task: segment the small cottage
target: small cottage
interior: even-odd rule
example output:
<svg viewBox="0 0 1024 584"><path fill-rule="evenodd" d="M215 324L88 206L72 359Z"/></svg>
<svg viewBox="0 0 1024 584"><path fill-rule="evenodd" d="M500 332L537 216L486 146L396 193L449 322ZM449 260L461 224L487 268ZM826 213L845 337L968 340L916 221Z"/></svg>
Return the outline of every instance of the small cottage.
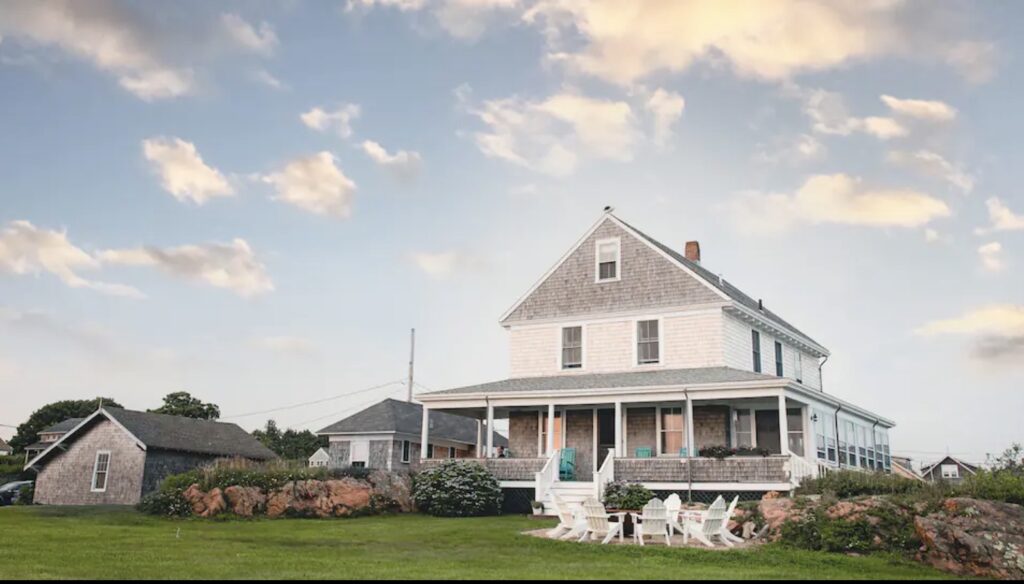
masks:
<svg viewBox="0 0 1024 584"><path fill-rule="evenodd" d="M105 407L86 417L28 462L25 468L37 471L34 499L36 503L56 505L135 504L145 495L156 490L166 476L184 472L221 458L240 458L261 461L273 459L277 456L251 435L235 424Z"/></svg>

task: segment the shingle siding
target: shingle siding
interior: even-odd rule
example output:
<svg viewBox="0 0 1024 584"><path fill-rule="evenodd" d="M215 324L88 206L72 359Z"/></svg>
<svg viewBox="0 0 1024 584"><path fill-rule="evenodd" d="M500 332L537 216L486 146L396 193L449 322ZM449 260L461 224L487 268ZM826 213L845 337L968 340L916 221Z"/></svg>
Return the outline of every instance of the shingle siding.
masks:
<svg viewBox="0 0 1024 584"><path fill-rule="evenodd" d="M783 368L784 378L796 379L796 355L799 351L802 355L802 384L814 389L821 389L821 384L817 358L808 353L802 352L764 330L758 329L760 335L761 357L761 369L764 374L775 376L775 355L774 344L777 339L783 344ZM723 337L724 366L748 371L753 371L753 357L752 352L751 325L723 312L721 332Z"/></svg>
<svg viewBox="0 0 1024 584"><path fill-rule="evenodd" d="M592 315L633 309L675 307L720 301L721 297L706 285L688 274L648 245L634 237L609 219L605 220L529 297L522 301L504 322L511 323L540 319ZM618 236L621 241L620 281L595 283L595 244L597 240Z"/></svg>
<svg viewBox="0 0 1024 584"><path fill-rule="evenodd" d="M566 410L565 415L565 447L576 449L576 480L585 481L592 480L594 462L593 457L593 410Z"/></svg>
<svg viewBox="0 0 1024 584"><path fill-rule="evenodd" d="M183 473L211 463L218 458L214 456L152 449L147 452L144 469L142 492L143 496L157 490L164 479L171 475Z"/></svg>
<svg viewBox="0 0 1024 584"><path fill-rule="evenodd" d="M510 412L509 417L509 434L510 450L515 458L531 458L539 456L537 449L538 441L538 416L536 412Z"/></svg>

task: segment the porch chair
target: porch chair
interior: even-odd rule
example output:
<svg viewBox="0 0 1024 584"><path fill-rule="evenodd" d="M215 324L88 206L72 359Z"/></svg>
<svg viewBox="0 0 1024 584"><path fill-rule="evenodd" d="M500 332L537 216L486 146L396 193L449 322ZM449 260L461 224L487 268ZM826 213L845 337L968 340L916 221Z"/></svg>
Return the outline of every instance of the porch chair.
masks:
<svg viewBox="0 0 1024 584"><path fill-rule="evenodd" d="M730 504L727 509L725 514L725 518L722 524L721 537L725 540L743 544L743 539L734 535L730 532L728 527L739 501L739 496L737 495Z"/></svg>
<svg viewBox="0 0 1024 584"><path fill-rule="evenodd" d="M576 464L576 448L561 448L559 467L559 476L560 480L575 480Z"/></svg>
<svg viewBox="0 0 1024 584"><path fill-rule="evenodd" d="M617 535L621 544L623 540L623 525L624 513L617 513L620 521L616 522L609 521L610 515L602 504L594 498L588 498L583 505L587 526L585 531L578 541L592 540L599 536L604 536L601 544L607 544Z"/></svg>
<svg viewBox="0 0 1024 584"><path fill-rule="evenodd" d="M684 534L684 529L682 525L679 521L682 504L680 496L674 493L665 499L665 504L670 535L675 533Z"/></svg>
<svg viewBox="0 0 1024 584"><path fill-rule="evenodd" d="M586 530L587 525L585 515L582 508L578 505L571 505L567 503L557 494L551 492L552 505L560 521L559 525L554 528L547 533L548 537L552 539L568 539L579 538Z"/></svg>
<svg viewBox="0 0 1024 584"><path fill-rule="evenodd" d="M666 505L659 499L653 498L643 507L641 515L632 513L634 539L640 546L644 546L644 536L663 537L667 546L671 546L669 526Z"/></svg>
<svg viewBox="0 0 1024 584"><path fill-rule="evenodd" d="M687 521L684 527L684 544L688 543L690 537L693 537L708 547L715 547L712 539L717 539L729 547L733 547L733 543L722 536L723 525L726 518L726 505L724 500L720 495L704 515L702 523L698 523L691 521Z"/></svg>
<svg viewBox="0 0 1024 584"><path fill-rule="evenodd" d="M679 456L683 458L689 457L689 450L686 446L679 449ZM695 448L692 457L699 457L699 451Z"/></svg>
<svg viewBox="0 0 1024 584"><path fill-rule="evenodd" d="M639 447L635 449L635 458L651 458L653 453L652 448L648 447Z"/></svg>

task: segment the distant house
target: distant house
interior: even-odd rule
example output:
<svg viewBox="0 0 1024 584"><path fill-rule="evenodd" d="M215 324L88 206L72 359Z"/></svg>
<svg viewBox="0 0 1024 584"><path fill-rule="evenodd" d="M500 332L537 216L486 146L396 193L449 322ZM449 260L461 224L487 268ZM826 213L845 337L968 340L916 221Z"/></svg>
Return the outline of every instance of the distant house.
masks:
<svg viewBox="0 0 1024 584"><path fill-rule="evenodd" d="M919 481L924 481L923 477L913 469L912 460L908 457L904 457L893 455L891 458L891 470L892 474L906 478Z"/></svg>
<svg viewBox="0 0 1024 584"><path fill-rule="evenodd" d="M309 467L328 467L330 460L330 456L327 450L323 448L319 448L314 454L309 457L308 462Z"/></svg>
<svg viewBox="0 0 1024 584"><path fill-rule="evenodd" d="M923 467L921 474L927 482L937 482L942 481L955 484L960 482L979 471L980 465L963 462L951 456L948 456L936 462Z"/></svg>
<svg viewBox="0 0 1024 584"><path fill-rule="evenodd" d="M394 470L413 469L417 467L421 458L421 435L423 412L421 405L393 399L386 399L319 431L317 435L328 437L329 467L361 467ZM430 442L423 458L431 459L454 458L476 458L483 450L486 437L482 435L482 426L476 419L442 412L430 412ZM494 447L508 447L508 439L495 432L493 438Z"/></svg>
<svg viewBox="0 0 1024 584"><path fill-rule="evenodd" d="M13 450L7 442L0 438L0 456L8 456L12 454Z"/></svg>
<svg viewBox="0 0 1024 584"><path fill-rule="evenodd" d="M53 505L136 504L145 495L157 489L161 481L169 475L184 472L219 458L236 457L254 460L275 459L276 455L243 429L234 424L113 408L101 408L78 423L28 462L25 468L37 471L34 499L36 503Z"/></svg>
<svg viewBox="0 0 1024 584"><path fill-rule="evenodd" d="M69 418L40 431L38 435L39 440L25 448L26 459L26 463L37 455L45 450L81 422L85 418Z"/></svg>

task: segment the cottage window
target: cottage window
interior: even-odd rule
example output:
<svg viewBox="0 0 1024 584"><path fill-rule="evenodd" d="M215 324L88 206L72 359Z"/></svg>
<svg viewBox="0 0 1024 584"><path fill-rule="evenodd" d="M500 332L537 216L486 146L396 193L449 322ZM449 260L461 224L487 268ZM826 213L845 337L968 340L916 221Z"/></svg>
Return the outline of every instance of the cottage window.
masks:
<svg viewBox="0 0 1024 584"><path fill-rule="evenodd" d="M562 327L562 369L571 369L582 368L582 326Z"/></svg>
<svg viewBox="0 0 1024 584"><path fill-rule="evenodd" d="M735 411L736 447L753 447L753 415L750 409Z"/></svg>
<svg viewBox="0 0 1024 584"><path fill-rule="evenodd" d="M656 364L660 362L659 320L649 320L637 322L637 350L638 364Z"/></svg>
<svg viewBox="0 0 1024 584"><path fill-rule="evenodd" d="M869 468L868 451L868 438L867 429L863 426L859 426L859 431L858 450L860 466L865 469Z"/></svg>
<svg viewBox="0 0 1024 584"><path fill-rule="evenodd" d="M620 240L616 238L614 239L599 240L596 245L597 273L597 282L612 281L620 279L619 265L621 257Z"/></svg>
<svg viewBox="0 0 1024 584"><path fill-rule="evenodd" d="M457 458L457 451L455 447L449 447L448 450L448 458L452 459Z"/></svg>
<svg viewBox="0 0 1024 584"><path fill-rule="evenodd" d="M409 463L411 459L411 442L405 439L402 443L401 460L402 463Z"/></svg>
<svg viewBox="0 0 1024 584"><path fill-rule="evenodd" d="M941 477L944 479L955 479L959 478L959 469L957 465L953 464L941 464Z"/></svg>
<svg viewBox="0 0 1024 584"><path fill-rule="evenodd" d="M751 334L752 344L753 371L759 373L762 371L761 354L760 339L760 335L758 331L752 329L752 336Z"/></svg>
<svg viewBox="0 0 1024 584"><path fill-rule="evenodd" d="M826 441L826 427L825 414L819 410L814 410L813 414L815 418L814 422L816 450L817 458L823 460L827 460Z"/></svg>
<svg viewBox="0 0 1024 584"><path fill-rule="evenodd" d="M802 353L796 350L795 357L795 369L794 376L797 382L801 383L803 382L802 357Z"/></svg>
<svg viewBox="0 0 1024 584"><path fill-rule="evenodd" d="M857 458L856 435L856 430L852 421L845 421L844 425L848 443L848 465L855 468L858 464Z"/></svg>
<svg viewBox="0 0 1024 584"><path fill-rule="evenodd" d="M804 451L803 410L795 408L789 408L787 412L788 440L788 445L789 451L797 454L803 456Z"/></svg>
<svg viewBox="0 0 1024 584"><path fill-rule="evenodd" d="M94 470L92 480L92 486L91 490L94 492L105 492L107 487L110 459L111 455L109 451L99 451L96 456L94 466Z"/></svg>
<svg viewBox="0 0 1024 584"><path fill-rule="evenodd" d="M685 426L682 408L661 408L661 430L660 443L661 453L674 456L679 455L685 443L684 434L684 430Z"/></svg>
<svg viewBox="0 0 1024 584"><path fill-rule="evenodd" d="M845 466L848 464L848 436L846 426L844 423L840 429L838 438L839 446L839 451L838 453L840 465Z"/></svg>
<svg viewBox="0 0 1024 584"><path fill-rule="evenodd" d="M774 344L775 354L775 363L776 375L779 377L783 377L783 348L780 342L776 341Z"/></svg>
<svg viewBox="0 0 1024 584"><path fill-rule="evenodd" d="M434 458L434 445L432 444L427 444L426 457L426 458L430 459Z"/></svg>
<svg viewBox="0 0 1024 584"><path fill-rule="evenodd" d="M351 466L355 467L358 466L365 467L368 461L369 455L369 442L365 440L351 441L351 452L350 454Z"/></svg>

